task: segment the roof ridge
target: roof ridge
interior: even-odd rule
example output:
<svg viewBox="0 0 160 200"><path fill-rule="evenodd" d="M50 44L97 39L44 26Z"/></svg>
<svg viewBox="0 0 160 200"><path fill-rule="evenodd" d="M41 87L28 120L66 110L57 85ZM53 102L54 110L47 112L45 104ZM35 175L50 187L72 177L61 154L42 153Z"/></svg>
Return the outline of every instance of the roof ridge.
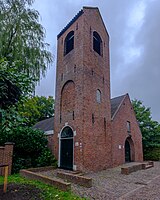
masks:
<svg viewBox="0 0 160 200"><path fill-rule="evenodd" d="M115 99L116 98L122 97L128 95L128 93L125 94L111 98L111 100Z"/></svg>
<svg viewBox="0 0 160 200"><path fill-rule="evenodd" d="M83 6L83 9L98 9L98 7L87 6Z"/></svg>
<svg viewBox="0 0 160 200"><path fill-rule="evenodd" d="M57 36L58 39L72 24L84 13L83 9L82 8L72 19L61 31Z"/></svg>

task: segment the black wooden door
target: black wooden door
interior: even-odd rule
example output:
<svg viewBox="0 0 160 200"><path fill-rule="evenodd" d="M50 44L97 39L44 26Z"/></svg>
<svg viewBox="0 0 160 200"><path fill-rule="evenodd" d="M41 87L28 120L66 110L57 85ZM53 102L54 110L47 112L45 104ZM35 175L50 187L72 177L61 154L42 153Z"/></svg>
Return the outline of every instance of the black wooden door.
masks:
<svg viewBox="0 0 160 200"><path fill-rule="evenodd" d="M61 139L61 150L60 163L60 167L64 169L74 170L73 169L73 138L69 139Z"/></svg>
<svg viewBox="0 0 160 200"><path fill-rule="evenodd" d="M131 154L130 145L128 141L126 139L125 146L125 161L127 162L131 162Z"/></svg>

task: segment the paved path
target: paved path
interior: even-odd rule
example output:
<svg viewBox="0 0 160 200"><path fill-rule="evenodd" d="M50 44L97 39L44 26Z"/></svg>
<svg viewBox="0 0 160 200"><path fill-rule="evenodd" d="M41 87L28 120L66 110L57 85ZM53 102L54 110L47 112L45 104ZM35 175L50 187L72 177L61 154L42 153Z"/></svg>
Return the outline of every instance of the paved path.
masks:
<svg viewBox="0 0 160 200"><path fill-rule="evenodd" d="M135 172L134 172L129 175L122 175L120 171L120 167L118 167L111 169L106 170L96 173L91 173L87 175L93 179L93 187L91 188L86 188L75 185L72 185L72 191L78 195L82 197L87 197L88 199L103 200L156 200L160 200L160 162L156 162L154 167L146 170L142 170Z"/></svg>
<svg viewBox="0 0 160 200"><path fill-rule="evenodd" d="M86 197L87 199L94 200L160 200L160 162L155 162L155 166L152 168L146 170L142 170L135 172L134 172L129 175L125 175L121 174L121 166L111 169L106 170L96 173L90 173L85 176L92 177L93 181L93 185L91 188L87 188L73 184L72 185L72 192L76 194L81 197ZM53 176L53 172L49 171L44 173L47 176Z"/></svg>

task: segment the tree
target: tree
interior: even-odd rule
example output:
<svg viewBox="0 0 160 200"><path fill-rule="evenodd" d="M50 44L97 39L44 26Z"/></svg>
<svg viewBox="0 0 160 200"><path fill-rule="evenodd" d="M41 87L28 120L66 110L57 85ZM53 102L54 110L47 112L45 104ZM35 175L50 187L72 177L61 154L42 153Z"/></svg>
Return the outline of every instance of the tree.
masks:
<svg viewBox="0 0 160 200"><path fill-rule="evenodd" d="M30 8L34 1L35 0L0 0L0 58L5 58L9 63L6 69L8 69L12 66L13 68L13 63L18 61L19 63L16 69L16 74L23 73L27 73L28 77L33 80L33 79L39 81L41 74L44 75L47 68L52 62L53 58L51 53L47 49L49 45L44 41L45 37L45 32L43 26L39 22L39 13L35 10Z"/></svg>
<svg viewBox="0 0 160 200"><path fill-rule="evenodd" d="M34 97L28 98L18 104L18 111L21 117L25 118L27 120L27 124L28 126L32 126L33 125L39 121L46 119L53 116L54 114L54 100L52 96L50 96L47 98L43 96L39 97L40 96L36 96Z"/></svg>
<svg viewBox="0 0 160 200"><path fill-rule="evenodd" d="M36 82L40 80L40 76L45 74L46 70L51 64L53 59L52 55L48 50L49 45L44 41L45 37L45 30L39 22L39 13L29 7L33 4L34 0L0 0L0 112L1 116L0 125L0 131L1 135L0 140L0 144L10 141L15 143L14 153L13 168L16 171L22 167L39 166L45 165L51 161L51 154L49 154L46 145L47 140L43 138L45 133L41 133L26 126L28 121L25 117L22 117L18 111L18 107L17 103L24 102L24 97L28 96L33 90Z"/></svg>
<svg viewBox="0 0 160 200"><path fill-rule="evenodd" d="M14 104L17 103L21 96L24 95L24 96L30 92L34 91L33 90L34 80L29 78L27 74L28 73L21 72L17 73L19 62L13 62L12 65L11 64L9 68L9 62L2 59L1 61L0 59L0 108L5 109Z"/></svg>
<svg viewBox="0 0 160 200"><path fill-rule="evenodd" d="M137 119L142 133L142 138L143 146L144 158L147 159L154 159L159 160L160 158L160 124L156 121L152 120L150 108L146 108L142 103L142 102L137 100L133 100L132 103L136 116Z"/></svg>
<svg viewBox="0 0 160 200"><path fill-rule="evenodd" d="M14 142L15 146L14 144L13 161L12 172L15 173L19 172L20 169L24 169L34 167L39 167L46 166L55 165L55 161L54 157L51 153L47 147L47 139L43 132L39 130L33 130L32 128L19 126L12 128L12 134L9 132L1 132L0 143L0 145L2 145L7 141L9 141Z"/></svg>
<svg viewBox="0 0 160 200"><path fill-rule="evenodd" d="M26 126L26 118L20 116L19 112L17 110L17 106L13 106L9 109L5 109L7 110L2 109L2 119L0 123L0 146L9 141L15 143L14 147L13 160L13 173L16 173L21 169L33 167L47 166L50 165L55 164L55 160L51 153L47 147L47 139L44 133L44 132L38 130L34 130L30 127Z"/></svg>

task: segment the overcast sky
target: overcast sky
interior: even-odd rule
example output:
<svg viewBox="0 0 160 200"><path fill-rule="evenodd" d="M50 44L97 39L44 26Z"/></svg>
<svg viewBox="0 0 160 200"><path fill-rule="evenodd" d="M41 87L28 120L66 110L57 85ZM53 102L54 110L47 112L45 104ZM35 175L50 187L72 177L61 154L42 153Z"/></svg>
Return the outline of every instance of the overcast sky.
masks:
<svg viewBox="0 0 160 200"><path fill-rule="evenodd" d="M76 14L83 6L94 6L98 7L100 11L110 36L110 51L111 85L111 96L113 97L128 93L133 100L135 98L142 101L144 105L151 108L153 119L160 122L160 0L66 0L62 1L58 0L36 0L34 6L40 13L41 17L41 23L46 30L46 40L51 46L50 50L53 52L55 59L52 67L47 72L46 78L41 80L40 85L36 89L36 94L39 95L49 96L50 95L54 96L55 90L56 53L57 35L62 29Z"/></svg>

